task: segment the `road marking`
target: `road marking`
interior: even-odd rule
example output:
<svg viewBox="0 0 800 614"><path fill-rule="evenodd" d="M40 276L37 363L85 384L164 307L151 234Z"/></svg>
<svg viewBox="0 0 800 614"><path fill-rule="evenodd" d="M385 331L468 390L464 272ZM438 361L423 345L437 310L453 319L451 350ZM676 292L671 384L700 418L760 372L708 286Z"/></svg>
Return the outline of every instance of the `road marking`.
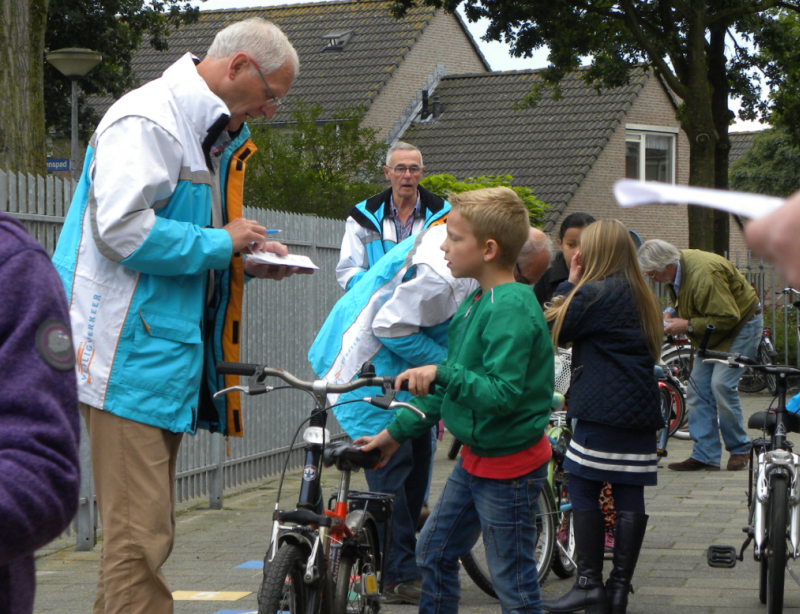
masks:
<svg viewBox="0 0 800 614"><path fill-rule="evenodd" d="M174 591L172 594L174 600L181 601L195 600L212 601L235 601L251 594L251 592L232 592L210 591Z"/></svg>
<svg viewBox="0 0 800 614"><path fill-rule="evenodd" d="M235 569L262 569L264 565L263 561L259 560L253 561L248 561L240 565L235 567Z"/></svg>

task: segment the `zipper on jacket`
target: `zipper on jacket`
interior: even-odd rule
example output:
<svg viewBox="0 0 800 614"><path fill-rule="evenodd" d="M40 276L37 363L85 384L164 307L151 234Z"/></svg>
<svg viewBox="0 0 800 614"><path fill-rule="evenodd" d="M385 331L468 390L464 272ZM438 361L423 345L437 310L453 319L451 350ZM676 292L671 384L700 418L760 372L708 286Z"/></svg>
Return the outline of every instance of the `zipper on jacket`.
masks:
<svg viewBox="0 0 800 614"><path fill-rule="evenodd" d="M146 330L148 334L151 334L151 329L149 325L147 323L143 315L142 311L140 311L140 317Z"/></svg>

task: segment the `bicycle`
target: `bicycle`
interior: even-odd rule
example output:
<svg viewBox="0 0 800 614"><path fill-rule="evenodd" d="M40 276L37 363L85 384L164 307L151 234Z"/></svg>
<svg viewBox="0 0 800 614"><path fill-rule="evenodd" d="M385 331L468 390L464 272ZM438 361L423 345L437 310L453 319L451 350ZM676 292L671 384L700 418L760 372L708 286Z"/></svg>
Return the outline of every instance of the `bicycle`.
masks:
<svg viewBox="0 0 800 614"><path fill-rule="evenodd" d="M246 385L233 386L219 391L215 396L238 391L252 396L283 388L295 388L310 393L316 403L310 416L300 424L309 423L304 432L305 458L300 495L295 510L280 509L280 496L289 455L280 481L269 550L265 558L263 578L258 594L259 614L377 613L380 609L385 559L379 545L378 520L384 523L384 552L388 552L391 542L392 495L350 490L350 475L361 468L370 469L379 465L381 455L379 449L366 453L344 442L330 443L330 435L326 428L329 393L342 393L368 386L380 386L382 395L362 399L385 410L406 407L423 417L423 413L409 404L394 400L394 377L376 377L372 363L366 362L359 377L345 384L330 384L324 381L305 382L285 371L260 365L239 363L218 363L217 372L249 377ZM323 466L335 466L340 472L339 486L326 511L322 509L321 473ZM280 378L289 385L276 388L264 384L267 377Z"/></svg>
<svg viewBox="0 0 800 614"><path fill-rule="evenodd" d="M710 567L732 568L743 559L745 548L754 541L754 558L759 564L759 600L767 606L767 614L779 614L783 609L785 574L786 568L800 586L800 580L793 571L788 559L797 559L800 554L800 456L792 452L793 445L785 439L788 432L800 433L800 416L786 411L786 394L788 387L788 376L800 374L800 369L781 365L765 365L743 355L710 351L706 349L713 327L709 326L704 335L698 356L706 361L726 364L733 368L749 367L775 376L778 402L776 409L755 413L748 419L748 428L761 429L764 436L753 439L750 456L748 495L748 526L743 529L747 536L739 552L733 546L713 545L707 549L707 560ZM787 552L787 535L791 544Z"/></svg>

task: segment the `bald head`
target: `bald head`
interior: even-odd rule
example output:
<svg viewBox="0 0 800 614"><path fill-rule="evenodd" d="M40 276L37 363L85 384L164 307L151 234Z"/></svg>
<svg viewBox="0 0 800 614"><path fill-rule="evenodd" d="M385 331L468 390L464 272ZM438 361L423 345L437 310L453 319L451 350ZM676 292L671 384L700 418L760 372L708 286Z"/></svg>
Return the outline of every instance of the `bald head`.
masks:
<svg viewBox="0 0 800 614"><path fill-rule="evenodd" d="M536 283L542 276L549 266L551 254L550 249L550 240L541 230L531 227L529 231L529 237L522 249L518 258L515 273L518 281L522 281L532 284Z"/></svg>

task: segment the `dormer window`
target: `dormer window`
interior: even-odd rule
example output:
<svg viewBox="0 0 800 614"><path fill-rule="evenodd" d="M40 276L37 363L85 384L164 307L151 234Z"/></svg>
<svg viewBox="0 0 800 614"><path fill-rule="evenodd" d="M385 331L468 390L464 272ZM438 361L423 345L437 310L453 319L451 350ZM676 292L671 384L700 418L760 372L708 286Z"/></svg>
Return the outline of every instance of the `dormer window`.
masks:
<svg viewBox="0 0 800 614"><path fill-rule="evenodd" d="M328 42L323 49L324 52L331 51L342 51L347 43L353 35L353 30L347 31L332 32L321 37Z"/></svg>

